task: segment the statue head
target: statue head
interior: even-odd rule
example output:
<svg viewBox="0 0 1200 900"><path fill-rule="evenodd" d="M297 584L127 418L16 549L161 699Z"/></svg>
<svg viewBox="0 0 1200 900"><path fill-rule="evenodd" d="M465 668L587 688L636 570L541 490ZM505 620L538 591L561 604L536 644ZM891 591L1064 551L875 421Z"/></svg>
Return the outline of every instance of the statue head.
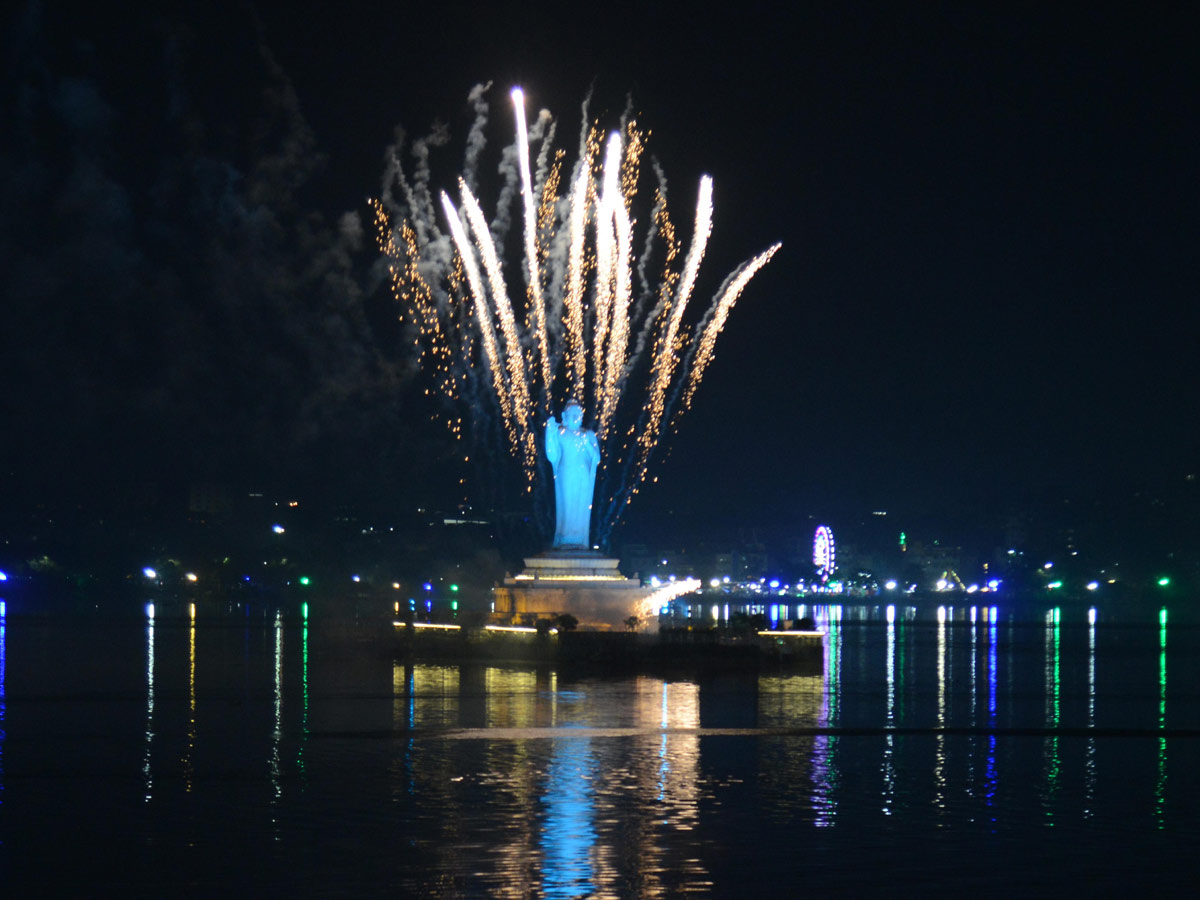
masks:
<svg viewBox="0 0 1200 900"><path fill-rule="evenodd" d="M581 427L583 414L580 406L576 402L571 402L566 407L563 413L563 422L565 426L573 430L577 430Z"/></svg>

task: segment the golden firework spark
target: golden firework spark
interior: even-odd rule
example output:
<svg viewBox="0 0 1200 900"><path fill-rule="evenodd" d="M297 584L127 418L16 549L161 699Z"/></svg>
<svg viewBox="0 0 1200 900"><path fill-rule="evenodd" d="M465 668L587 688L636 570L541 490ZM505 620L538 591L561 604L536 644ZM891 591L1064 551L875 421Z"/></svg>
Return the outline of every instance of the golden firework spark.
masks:
<svg viewBox="0 0 1200 900"><path fill-rule="evenodd" d="M681 246L667 209L665 184L660 172L642 255L636 256L634 206L647 134L633 121L606 137L592 124L581 132L579 155L569 178L563 171L564 152L550 147L554 123L543 110L533 131L527 126L524 93L517 87L511 93L516 135L515 150L501 167L520 189L524 310L514 309L499 248L508 219L507 210L497 210L497 222L489 223L471 187L480 147L472 147L459 187L459 207L442 191L438 210L429 184L428 141L421 143L414 175L406 178L396 160L388 173L401 190L385 184L385 201L373 201L377 243L389 262L393 293L415 331L420 364L434 375L434 385L445 398L470 404L478 417L490 397L510 449L524 470L528 491L537 483L537 434L546 418L569 398L581 404L601 441L605 486L597 492L598 532L604 534L643 481L661 439L691 405L700 382L714 358L716 341L745 286L780 248L777 243L735 269L694 324L689 325L689 307L712 229L712 178L700 179L690 244L679 268ZM662 255L659 283L647 284L646 268ZM447 422L457 437L462 437L463 421L460 415ZM535 181L530 145L541 140Z"/></svg>

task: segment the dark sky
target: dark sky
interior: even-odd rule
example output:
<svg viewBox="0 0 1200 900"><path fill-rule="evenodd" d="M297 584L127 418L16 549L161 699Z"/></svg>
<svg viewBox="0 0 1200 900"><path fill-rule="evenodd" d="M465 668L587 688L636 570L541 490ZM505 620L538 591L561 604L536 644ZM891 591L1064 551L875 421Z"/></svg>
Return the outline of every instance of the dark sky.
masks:
<svg viewBox="0 0 1200 900"><path fill-rule="evenodd" d="M1197 407L1198 77L1195 10L1185 4L1115 10L1052 4L797 4L785 19L774 8L730 3L717 13L680 15L675 4L642 3L616 14L607 6L558 4L548 13L509 13L495 5L398 5L291 3L152 4L117 17L63 4L32 5L12 19L5 68L3 287L10 313L3 345L11 386L5 444L11 485L138 477L232 477L270 472L303 484L358 480L405 497L408 462L425 452L390 311L370 277L371 247L342 216L378 191L382 156L397 124L421 134L437 119L450 126L449 166L461 159L473 83L495 81L492 150L511 139L504 98L520 82L532 107L548 107L572 135L585 94L611 123L630 96L670 182L677 221L686 222L700 173L715 177L714 234L697 294L708 297L734 265L779 239L784 249L743 295L656 488L637 499L631 522L663 513L778 521L800 510L907 509L929 514L991 507L1050 490L1101 492L1144 482L1169 484L1200 465Z"/></svg>

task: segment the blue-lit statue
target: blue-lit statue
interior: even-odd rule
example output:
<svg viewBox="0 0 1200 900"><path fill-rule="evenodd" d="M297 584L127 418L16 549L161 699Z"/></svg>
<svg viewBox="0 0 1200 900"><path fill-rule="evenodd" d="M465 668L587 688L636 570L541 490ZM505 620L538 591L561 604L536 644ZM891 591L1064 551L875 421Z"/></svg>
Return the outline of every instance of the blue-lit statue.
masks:
<svg viewBox="0 0 1200 900"><path fill-rule="evenodd" d="M563 424L559 425L552 415L547 422L545 429L545 451L554 472L556 522L553 549L589 549L589 530L595 478L600 456L597 437L594 431L582 428L582 409L572 401L563 412Z"/></svg>

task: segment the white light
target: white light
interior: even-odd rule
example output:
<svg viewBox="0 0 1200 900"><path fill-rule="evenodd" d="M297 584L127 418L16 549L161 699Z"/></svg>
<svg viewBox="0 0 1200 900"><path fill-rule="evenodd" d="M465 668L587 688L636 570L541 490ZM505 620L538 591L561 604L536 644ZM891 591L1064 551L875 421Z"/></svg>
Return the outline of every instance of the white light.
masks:
<svg viewBox="0 0 1200 900"><path fill-rule="evenodd" d="M198 579L197 574L190 572L185 574L185 578L188 582L192 583L196 583Z"/></svg>
<svg viewBox="0 0 1200 900"><path fill-rule="evenodd" d="M939 606L937 612L937 619L939 624L944 624L946 621L946 607L942 606Z"/></svg>
<svg viewBox="0 0 1200 900"><path fill-rule="evenodd" d="M710 580L710 586L714 588L719 587L721 583L718 578L714 578Z"/></svg>
<svg viewBox="0 0 1200 900"><path fill-rule="evenodd" d="M1086 586L1087 590L1094 591L1098 589L1099 585L1098 581L1090 581Z"/></svg>
<svg viewBox="0 0 1200 900"><path fill-rule="evenodd" d="M356 583L358 583L361 581L361 577L357 574L353 574L355 575L352 575L352 581Z"/></svg>
<svg viewBox="0 0 1200 900"><path fill-rule="evenodd" d="M944 579L939 579L936 584L936 589L939 591L943 591L947 589L947 581Z"/></svg>
<svg viewBox="0 0 1200 900"><path fill-rule="evenodd" d="M1000 582L998 579L993 579L988 582L988 588L994 591L998 589Z"/></svg>
<svg viewBox="0 0 1200 900"><path fill-rule="evenodd" d="M157 578L157 573L153 568L149 567L145 567L142 571L145 577L152 580Z"/></svg>
<svg viewBox="0 0 1200 900"><path fill-rule="evenodd" d="M976 584L971 584L967 589L967 594L973 594L979 590L979 586Z"/></svg>
<svg viewBox="0 0 1200 900"><path fill-rule="evenodd" d="M712 615L715 621L719 619L719 615L720 609L718 605L714 604L711 609Z"/></svg>
<svg viewBox="0 0 1200 900"><path fill-rule="evenodd" d="M1093 607L1088 610L1088 618L1089 624L1095 624L1097 619L1097 609Z"/></svg>
<svg viewBox="0 0 1200 900"><path fill-rule="evenodd" d="M888 580L885 584L885 589L890 591L897 589L897 582L894 580Z"/></svg>
<svg viewBox="0 0 1200 900"><path fill-rule="evenodd" d="M888 624L894 623L895 619L895 605L889 605L886 609L886 616Z"/></svg>
<svg viewBox="0 0 1200 900"><path fill-rule="evenodd" d="M153 620L155 616L155 609L153 603L146 604L146 612L147 618Z"/></svg>
<svg viewBox="0 0 1200 900"><path fill-rule="evenodd" d="M285 527L279 524L275 524L272 528L273 532L277 534L281 534L285 533Z"/></svg>
<svg viewBox="0 0 1200 900"><path fill-rule="evenodd" d="M1044 565L1044 569L1048 570L1053 568L1053 562L1049 561L1047 561Z"/></svg>

